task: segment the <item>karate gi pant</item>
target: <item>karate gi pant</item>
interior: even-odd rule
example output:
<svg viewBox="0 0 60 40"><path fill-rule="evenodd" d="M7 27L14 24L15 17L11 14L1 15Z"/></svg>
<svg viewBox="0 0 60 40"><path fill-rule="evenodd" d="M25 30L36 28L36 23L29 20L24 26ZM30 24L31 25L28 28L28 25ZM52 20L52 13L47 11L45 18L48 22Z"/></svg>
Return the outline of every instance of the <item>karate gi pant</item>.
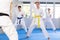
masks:
<svg viewBox="0 0 60 40"><path fill-rule="evenodd" d="M2 29L7 36L8 36L9 40L18 40L18 34L15 27L14 26L12 22L8 16L0 16L0 25L2 28Z"/></svg>
<svg viewBox="0 0 60 40"><path fill-rule="evenodd" d="M27 28L25 24L24 18L20 19L16 19L15 23L16 29L18 24L22 25L22 29L23 27L24 29L27 33ZM19 22L20 22L20 23L19 24Z"/></svg>
<svg viewBox="0 0 60 40"><path fill-rule="evenodd" d="M34 25L38 25L38 20L37 22L38 19L37 18L33 18L32 22L27 33L27 36L31 36L30 35L35 27ZM40 27L45 37L48 38L49 36L47 31L46 30L42 17L40 20Z"/></svg>
<svg viewBox="0 0 60 40"><path fill-rule="evenodd" d="M53 30L56 30L56 28L52 20L53 19L47 18L47 20L50 24L51 23Z"/></svg>

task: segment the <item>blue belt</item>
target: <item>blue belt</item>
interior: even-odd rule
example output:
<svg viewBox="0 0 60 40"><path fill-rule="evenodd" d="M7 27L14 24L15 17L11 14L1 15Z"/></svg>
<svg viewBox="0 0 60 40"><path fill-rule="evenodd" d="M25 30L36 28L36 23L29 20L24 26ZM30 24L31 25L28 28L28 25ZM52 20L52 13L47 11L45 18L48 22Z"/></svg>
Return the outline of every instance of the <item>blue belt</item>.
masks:
<svg viewBox="0 0 60 40"><path fill-rule="evenodd" d="M24 17L17 17L17 19L22 19Z"/></svg>
<svg viewBox="0 0 60 40"><path fill-rule="evenodd" d="M21 23L21 19L24 17L17 17L18 21L19 19L19 25ZM17 24L18 24L18 23L17 22Z"/></svg>

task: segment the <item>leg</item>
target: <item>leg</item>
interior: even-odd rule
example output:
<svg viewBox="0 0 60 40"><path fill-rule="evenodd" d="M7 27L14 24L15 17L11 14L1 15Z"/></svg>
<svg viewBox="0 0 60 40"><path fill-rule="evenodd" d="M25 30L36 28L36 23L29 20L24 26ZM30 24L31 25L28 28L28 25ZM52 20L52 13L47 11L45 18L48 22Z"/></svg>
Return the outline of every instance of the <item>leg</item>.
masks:
<svg viewBox="0 0 60 40"><path fill-rule="evenodd" d="M54 31L56 30L55 26L50 18L50 22Z"/></svg>
<svg viewBox="0 0 60 40"><path fill-rule="evenodd" d="M34 18L29 28L27 33L27 37L29 37L35 27L34 25L35 23L34 22Z"/></svg>
<svg viewBox="0 0 60 40"><path fill-rule="evenodd" d="M27 27L26 27L24 19L23 20L22 18L21 23L23 26L23 27L27 33Z"/></svg>
<svg viewBox="0 0 60 40"><path fill-rule="evenodd" d="M16 17L15 23L14 24L17 29L17 26L19 21Z"/></svg>
<svg viewBox="0 0 60 40"><path fill-rule="evenodd" d="M40 28L41 28L43 33L46 38L48 38L48 40L49 40L49 36L47 31L46 31L44 23L42 19L40 21L41 25Z"/></svg>
<svg viewBox="0 0 60 40"><path fill-rule="evenodd" d="M6 24L8 25L2 27L2 29L8 37L9 39L10 40L18 40L18 36L17 32L10 19L8 18L6 18L7 20Z"/></svg>

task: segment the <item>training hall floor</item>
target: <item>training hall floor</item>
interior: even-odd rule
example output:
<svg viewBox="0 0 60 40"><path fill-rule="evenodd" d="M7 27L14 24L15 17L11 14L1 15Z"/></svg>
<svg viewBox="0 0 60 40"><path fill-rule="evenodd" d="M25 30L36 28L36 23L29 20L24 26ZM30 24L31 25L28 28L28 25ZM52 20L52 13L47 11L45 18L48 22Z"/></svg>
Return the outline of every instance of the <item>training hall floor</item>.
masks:
<svg viewBox="0 0 60 40"><path fill-rule="evenodd" d="M41 30L42 29L34 29L30 37L31 38L26 38L26 34L24 30L23 29L19 29L17 30L19 37L18 35L19 39L20 40L47 40L47 38L45 38ZM55 33L52 29L47 29L48 32L50 37L50 40L60 40L60 29L57 29ZM9 40L7 36L3 33L4 34L0 34L0 40Z"/></svg>

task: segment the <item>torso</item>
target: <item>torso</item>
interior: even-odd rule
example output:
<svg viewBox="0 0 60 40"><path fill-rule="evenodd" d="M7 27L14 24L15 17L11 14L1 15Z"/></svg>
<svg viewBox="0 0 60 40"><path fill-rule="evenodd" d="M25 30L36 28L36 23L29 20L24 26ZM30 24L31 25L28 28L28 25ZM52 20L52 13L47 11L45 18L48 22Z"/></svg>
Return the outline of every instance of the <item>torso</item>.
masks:
<svg viewBox="0 0 60 40"><path fill-rule="evenodd" d="M17 17L22 17L23 13L24 14L22 10L21 12L17 12Z"/></svg>
<svg viewBox="0 0 60 40"><path fill-rule="evenodd" d="M0 14L1 12L4 13L9 14L10 12L10 0L0 0Z"/></svg>
<svg viewBox="0 0 60 40"><path fill-rule="evenodd" d="M45 14L47 15L47 18L51 18L51 14L49 13Z"/></svg>

